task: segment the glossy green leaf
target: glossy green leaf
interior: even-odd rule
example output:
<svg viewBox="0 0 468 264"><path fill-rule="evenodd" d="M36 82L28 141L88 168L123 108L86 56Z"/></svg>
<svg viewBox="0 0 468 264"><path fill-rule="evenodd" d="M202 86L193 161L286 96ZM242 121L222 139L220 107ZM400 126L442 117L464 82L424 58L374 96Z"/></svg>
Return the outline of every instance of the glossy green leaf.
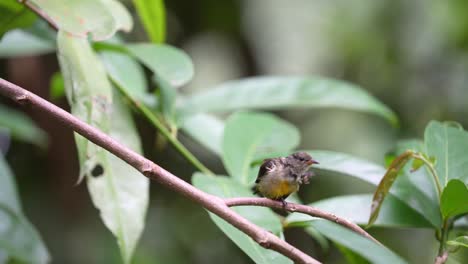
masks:
<svg viewBox="0 0 468 264"><path fill-rule="evenodd" d="M371 212L368 225L372 225L378 217L380 209L384 200L398 175L400 175L400 172L409 160L411 159L414 152L410 151L406 151L398 156L391 164L384 176L381 180L374 194L372 201L371 208Z"/></svg>
<svg viewBox="0 0 468 264"><path fill-rule="evenodd" d="M29 33L23 30L13 30L6 33L3 38L0 42L0 58L11 58L21 56L27 56L40 55L53 52L55 49L54 43Z"/></svg>
<svg viewBox="0 0 468 264"><path fill-rule="evenodd" d="M441 201L440 206L441 212L444 218L447 218L463 214L468 212L468 189L466 185L461 181L456 179L451 179L448 183L444 189L441 196Z"/></svg>
<svg viewBox="0 0 468 264"><path fill-rule="evenodd" d="M36 126L31 118L23 113L4 106L0 104L0 130L4 131L10 134L14 139L34 144L40 147L45 147L47 144L47 136L45 132Z"/></svg>
<svg viewBox="0 0 468 264"><path fill-rule="evenodd" d="M178 87L183 85L192 79L194 72L193 63L186 53L174 47L168 45L156 44L141 43L139 44L130 44L126 46L128 51L160 78L168 82L171 86Z"/></svg>
<svg viewBox="0 0 468 264"><path fill-rule="evenodd" d="M350 249L354 252L360 255L372 263L379 264L388 264L407 263L405 260L387 248L378 244L352 231L337 224L323 220L316 220L309 223L318 230L325 236L336 243L338 243Z"/></svg>
<svg viewBox="0 0 468 264"><path fill-rule="evenodd" d="M131 31L133 24L131 16L120 1L112 0L82 0L78 1L72 0L30 0L46 13L57 25L59 29L75 36L85 38L89 33L95 41L107 39L113 36L117 30Z"/></svg>
<svg viewBox="0 0 468 264"><path fill-rule="evenodd" d="M342 245L338 243L335 243L335 245L342 254L346 260L346 263L351 264L370 264L370 262L366 259L353 251Z"/></svg>
<svg viewBox="0 0 468 264"><path fill-rule="evenodd" d="M440 226L440 212L438 204L438 198L431 178L427 173L425 167L411 173L411 166L409 164L403 168L400 177L399 175L390 190L391 194L423 216L436 227ZM314 166L312 169L317 175L326 177L334 175L357 178L377 186L386 171L384 167L365 160L341 153L326 151L308 151L314 159L318 160L320 164ZM420 150L422 146L421 141L403 141L398 144L396 153L400 154L409 149L416 151Z"/></svg>
<svg viewBox="0 0 468 264"><path fill-rule="evenodd" d="M369 219L372 200L372 194L358 194L356 195L338 196L318 201L309 205L334 214L340 217L347 219L360 225L366 225ZM378 219L373 226L396 227L432 227L428 221L417 212L401 201L390 194L382 205ZM290 225L295 226L316 219L311 216L299 213L292 213L287 217L286 222Z"/></svg>
<svg viewBox="0 0 468 264"><path fill-rule="evenodd" d="M224 122L212 115L200 113L188 117L183 121L181 125L181 129L187 134L195 140L214 153L220 156L222 153L222 137L224 130Z"/></svg>
<svg viewBox="0 0 468 264"><path fill-rule="evenodd" d="M18 28L27 27L33 24L37 18L35 14L29 10L26 6L16 1L9 0L5 1L5 0L0 2L0 40L4 34L10 30Z"/></svg>
<svg viewBox="0 0 468 264"><path fill-rule="evenodd" d="M140 20L144 27L148 36L153 43L163 43L165 40L165 26L166 26L164 0L132 0L135 6Z"/></svg>
<svg viewBox="0 0 468 264"><path fill-rule="evenodd" d="M133 58L125 54L111 51L105 51L100 53L100 56L109 75L112 81L116 83L120 87L124 89L131 97L140 102L144 102L148 96L146 92L147 87L147 83L142 66L136 62Z"/></svg>
<svg viewBox="0 0 468 264"><path fill-rule="evenodd" d="M426 128L424 137L426 150L428 156L432 156L436 159L435 166L441 185L445 187L451 179L458 179L468 184L468 157L465 152L468 148L468 133L462 129L454 127L449 124L442 123L435 121L431 121Z"/></svg>
<svg viewBox="0 0 468 264"><path fill-rule="evenodd" d="M271 109L294 108L315 108L332 107L367 112L379 115L385 118L395 125L397 124L397 119L395 115L391 110L365 91L357 86L347 83L341 81L310 77L257 77L228 82L212 89L195 95L189 98L183 106L184 112L191 112L198 111L202 112L217 111L222 112L243 109Z"/></svg>
<svg viewBox="0 0 468 264"><path fill-rule="evenodd" d="M459 237L455 238L457 239L447 241L447 244L451 246L460 246L468 248L468 236L461 236Z"/></svg>
<svg viewBox="0 0 468 264"><path fill-rule="evenodd" d="M39 234L23 214L12 173L2 155L0 153L0 251L3 251L5 255L12 259L27 263L48 263L50 260L49 254Z"/></svg>
<svg viewBox="0 0 468 264"><path fill-rule="evenodd" d="M250 165L258 153L267 153L279 151L289 151L295 148L299 144L300 138L299 131L293 125L282 120L271 114L264 113L244 112L239 112L230 116L226 123L222 143L224 165L231 176L242 184L247 185L252 184L256 177L250 173Z"/></svg>
<svg viewBox="0 0 468 264"><path fill-rule="evenodd" d="M293 263L288 258L274 251L263 248L248 236L214 214L210 213L210 217L221 230L241 249L256 263ZM217 177L209 176L199 173L195 173L192 179L194 186L213 195L225 198L238 197L254 197L248 187L242 185L230 178L221 176ZM248 206L233 207L232 209L255 224L262 227L276 235L281 234L282 228L280 220L269 208Z"/></svg>
<svg viewBox="0 0 468 264"><path fill-rule="evenodd" d="M312 170L318 175L324 176L333 175L343 176L356 178L365 181L374 185L378 185L386 170L381 166L371 162L348 154L329 151L306 151L316 160L321 164L313 165Z"/></svg>
<svg viewBox="0 0 468 264"><path fill-rule="evenodd" d="M116 237L125 263L129 263L137 242L144 227L144 220L148 203L148 179L142 176L132 167L108 152L83 138L77 135L76 139L81 166L81 175L86 175L87 185L94 204L100 211L104 223ZM104 67L92 50L87 40L74 37L61 31L58 35L59 60L65 82L65 87L68 99L72 109L72 113L89 124L98 128L120 142L136 151L141 152L140 142L128 108L123 104L118 96L113 97L112 88L106 76Z"/></svg>

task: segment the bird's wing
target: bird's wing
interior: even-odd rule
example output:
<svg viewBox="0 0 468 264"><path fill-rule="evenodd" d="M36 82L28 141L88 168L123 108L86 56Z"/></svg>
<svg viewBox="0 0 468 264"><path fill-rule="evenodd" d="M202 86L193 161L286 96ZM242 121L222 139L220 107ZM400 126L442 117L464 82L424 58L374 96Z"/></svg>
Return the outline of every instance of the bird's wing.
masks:
<svg viewBox="0 0 468 264"><path fill-rule="evenodd" d="M274 159L265 159L260 167L257 178L255 182L255 183L259 183L259 182L263 176L264 176L273 169L276 165Z"/></svg>

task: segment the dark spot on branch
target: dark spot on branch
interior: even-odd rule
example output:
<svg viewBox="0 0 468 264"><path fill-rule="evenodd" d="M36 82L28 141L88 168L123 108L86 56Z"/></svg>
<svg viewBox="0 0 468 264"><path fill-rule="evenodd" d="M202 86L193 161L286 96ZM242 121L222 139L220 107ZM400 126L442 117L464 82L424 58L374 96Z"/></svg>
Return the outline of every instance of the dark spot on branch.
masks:
<svg viewBox="0 0 468 264"><path fill-rule="evenodd" d="M103 175L104 171L104 167L103 169L102 165L98 164L91 170L91 175L94 177L98 177L102 175Z"/></svg>

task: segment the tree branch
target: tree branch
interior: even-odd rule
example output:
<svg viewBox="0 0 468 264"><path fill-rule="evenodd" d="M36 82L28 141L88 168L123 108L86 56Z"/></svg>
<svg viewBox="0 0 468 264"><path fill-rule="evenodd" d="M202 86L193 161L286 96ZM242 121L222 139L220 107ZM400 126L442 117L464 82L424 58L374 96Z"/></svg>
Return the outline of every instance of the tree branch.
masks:
<svg viewBox="0 0 468 264"><path fill-rule="evenodd" d="M177 192L198 203L211 212L217 215L237 228L249 236L255 241L262 246L276 251L288 257L297 263L307 263L318 264L320 262L309 256L273 234L253 224L231 209L226 205L223 199L204 192L196 188L149 160L130 149L122 145L104 133L80 120L69 113L34 94L12 83L0 78L0 94L12 99L20 105L32 107L47 114L52 118L62 123L97 145L102 147L126 162L147 177Z"/></svg>
<svg viewBox="0 0 468 264"><path fill-rule="evenodd" d="M309 206L287 202L285 207L283 207L283 203L269 199L265 198L239 197L241 198L233 198L225 199L224 201L228 207L237 206L264 206L272 208L281 209L291 212L297 212L305 214L312 216L322 218L334 222L359 234L367 238L380 245L383 245L377 240L360 227L347 219L341 218L331 213L325 212L319 209Z"/></svg>

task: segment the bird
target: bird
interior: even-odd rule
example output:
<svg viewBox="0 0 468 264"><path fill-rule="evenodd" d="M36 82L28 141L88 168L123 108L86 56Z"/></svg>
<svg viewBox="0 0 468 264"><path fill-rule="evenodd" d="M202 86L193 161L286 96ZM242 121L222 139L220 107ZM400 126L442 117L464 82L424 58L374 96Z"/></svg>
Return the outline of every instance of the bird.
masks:
<svg viewBox="0 0 468 264"><path fill-rule="evenodd" d="M273 200L281 201L284 208L286 205L285 199L294 192L298 191L301 184L309 184L309 178L314 174L308 171L313 164L320 164L315 160L306 152L297 152L285 157L270 158L264 160L259 169L258 175L253 189L254 193Z"/></svg>

